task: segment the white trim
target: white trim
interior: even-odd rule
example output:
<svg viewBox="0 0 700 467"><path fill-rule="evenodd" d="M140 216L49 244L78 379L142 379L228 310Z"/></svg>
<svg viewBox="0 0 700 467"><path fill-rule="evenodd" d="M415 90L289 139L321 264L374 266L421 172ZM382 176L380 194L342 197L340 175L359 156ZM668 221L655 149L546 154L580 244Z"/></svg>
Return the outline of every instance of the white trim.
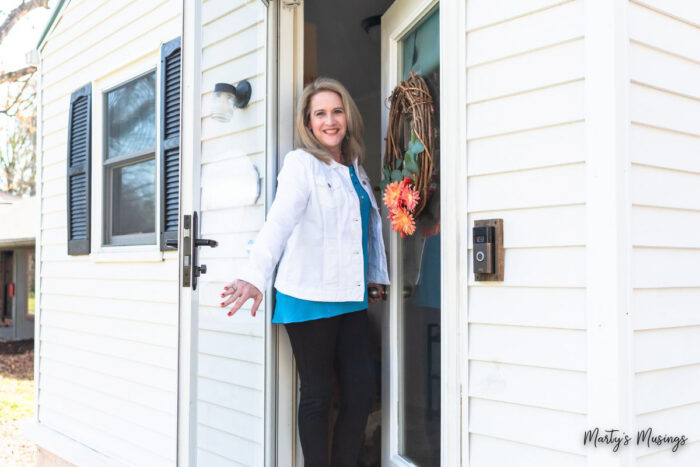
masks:
<svg viewBox="0 0 700 467"><path fill-rule="evenodd" d="M42 228L43 190L42 178L43 174L43 116L43 58L40 54L40 59L37 71L38 77L37 90L37 125L36 138L37 146L35 150L37 155L36 160L36 171L35 176L37 203L35 242L35 306L34 331L34 422L38 423L40 419L39 392L41 375L40 371L41 339L41 280Z"/></svg>
<svg viewBox="0 0 700 467"><path fill-rule="evenodd" d="M466 73L466 2L442 1L440 5L440 99L441 178L440 182L441 198L441 357L441 466L469 465L468 434L468 367L467 327L468 323L468 240L469 230L467 214Z"/></svg>
<svg viewBox="0 0 700 467"><path fill-rule="evenodd" d="M278 82L279 78L278 67L278 30L279 6L277 1L273 0L271 5L267 4L266 20L267 32L266 103L267 112L266 121L266 173L265 210L268 211L274 197L277 184L269 182L277 179L278 167L277 163L278 155ZM272 289L267 289L265 296L265 306L268 311L265 315L265 365L264 424L264 466L273 467L278 464L278 419L279 415L277 407L278 371L278 327L271 322L272 316L273 293Z"/></svg>
<svg viewBox="0 0 700 467"><path fill-rule="evenodd" d="M585 2L585 67L586 157L585 171L586 187L586 288L588 398L587 428L618 429L631 433L635 431L633 386L631 305L631 225L629 131L629 71L628 0ZM631 446L611 457L607 450L593 449L587 451L588 466L605 467L633 465L635 457L635 447Z"/></svg>
<svg viewBox="0 0 700 467"><path fill-rule="evenodd" d="M182 67L181 95L180 180L179 218L181 224L184 214L190 214L200 206L201 115L201 2L182 1L182 20L181 45ZM179 320L178 361L177 457L177 466L196 466L197 458L197 411L198 313L198 293L190 287L182 287L182 258L183 248L178 248L178 257ZM182 227L178 233L178 244L183 245Z"/></svg>
<svg viewBox="0 0 700 467"><path fill-rule="evenodd" d="M303 5L294 8L284 7L280 3L274 6L278 9L278 26L279 30L278 49L278 77L277 152L270 157L276 157L277 165L281 165L284 155L293 148L294 132L294 112L297 94L303 84L303 76L299 78L303 71ZM296 395L296 373L291 346L286 332L279 331L281 325L274 325L278 328L276 344L277 352L277 467L303 466L303 456L297 442L296 417L297 400ZM274 179L268 179L268 184L274 183Z"/></svg>
<svg viewBox="0 0 700 467"><path fill-rule="evenodd" d="M50 428L35 422L30 422L25 425L23 431L23 435L30 440L35 442L39 446L66 461L77 466L104 466L123 467L128 465L124 463L109 457L61 433Z"/></svg>

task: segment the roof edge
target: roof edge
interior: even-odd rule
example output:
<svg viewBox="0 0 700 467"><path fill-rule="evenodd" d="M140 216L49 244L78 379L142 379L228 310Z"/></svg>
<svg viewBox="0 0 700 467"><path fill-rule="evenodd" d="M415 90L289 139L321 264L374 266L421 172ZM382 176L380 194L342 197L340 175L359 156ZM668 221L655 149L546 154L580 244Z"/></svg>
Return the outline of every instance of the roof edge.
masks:
<svg viewBox="0 0 700 467"><path fill-rule="evenodd" d="M53 25L55 21L66 2L66 0L58 0L58 2L54 9L54 11L51 17L47 23L37 43L36 47L37 51L41 46Z"/></svg>

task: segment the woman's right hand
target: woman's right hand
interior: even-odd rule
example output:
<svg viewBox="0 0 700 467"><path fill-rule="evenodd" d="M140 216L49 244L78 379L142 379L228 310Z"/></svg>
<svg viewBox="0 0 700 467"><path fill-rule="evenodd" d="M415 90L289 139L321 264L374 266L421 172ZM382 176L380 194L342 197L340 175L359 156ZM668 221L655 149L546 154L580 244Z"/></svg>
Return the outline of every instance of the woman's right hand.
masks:
<svg viewBox="0 0 700 467"><path fill-rule="evenodd" d="M237 278L236 280L226 285L221 295L222 298L226 298L226 300L221 303L221 307L225 307L233 303L233 307L228 311L228 316L231 316L240 309L240 308L248 299L252 298L254 301L251 310L251 314L254 318L257 310L263 298L262 292L249 282Z"/></svg>

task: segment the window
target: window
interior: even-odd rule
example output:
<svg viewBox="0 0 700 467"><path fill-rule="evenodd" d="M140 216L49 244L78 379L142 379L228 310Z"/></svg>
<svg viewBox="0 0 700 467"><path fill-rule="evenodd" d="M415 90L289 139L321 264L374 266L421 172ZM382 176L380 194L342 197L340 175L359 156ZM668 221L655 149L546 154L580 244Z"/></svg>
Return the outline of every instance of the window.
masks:
<svg viewBox="0 0 700 467"><path fill-rule="evenodd" d="M26 278L27 304L26 313L26 318L33 321L35 314L35 250L27 251Z"/></svg>
<svg viewBox="0 0 700 467"><path fill-rule="evenodd" d="M104 162L105 176L105 243L111 245L156 244L156 238L156 73L152 71L105 93L105 158Z"/></svg>

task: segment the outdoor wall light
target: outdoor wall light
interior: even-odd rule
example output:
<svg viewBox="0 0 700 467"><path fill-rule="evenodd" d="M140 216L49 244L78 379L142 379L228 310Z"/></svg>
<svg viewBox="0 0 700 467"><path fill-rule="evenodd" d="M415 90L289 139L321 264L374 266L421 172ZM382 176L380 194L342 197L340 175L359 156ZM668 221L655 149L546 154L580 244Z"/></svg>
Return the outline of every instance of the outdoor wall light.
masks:
<svg viewBox="0 0 700 467"><path fill-rule="evenodd" d="M242 80L236 86L226 83L215 83L214 92L210 101L210 116L220 122L230 122L234 111L234 107L243 108L248 104L251 96L251 88L250 83L246 80Z"/></svg>

